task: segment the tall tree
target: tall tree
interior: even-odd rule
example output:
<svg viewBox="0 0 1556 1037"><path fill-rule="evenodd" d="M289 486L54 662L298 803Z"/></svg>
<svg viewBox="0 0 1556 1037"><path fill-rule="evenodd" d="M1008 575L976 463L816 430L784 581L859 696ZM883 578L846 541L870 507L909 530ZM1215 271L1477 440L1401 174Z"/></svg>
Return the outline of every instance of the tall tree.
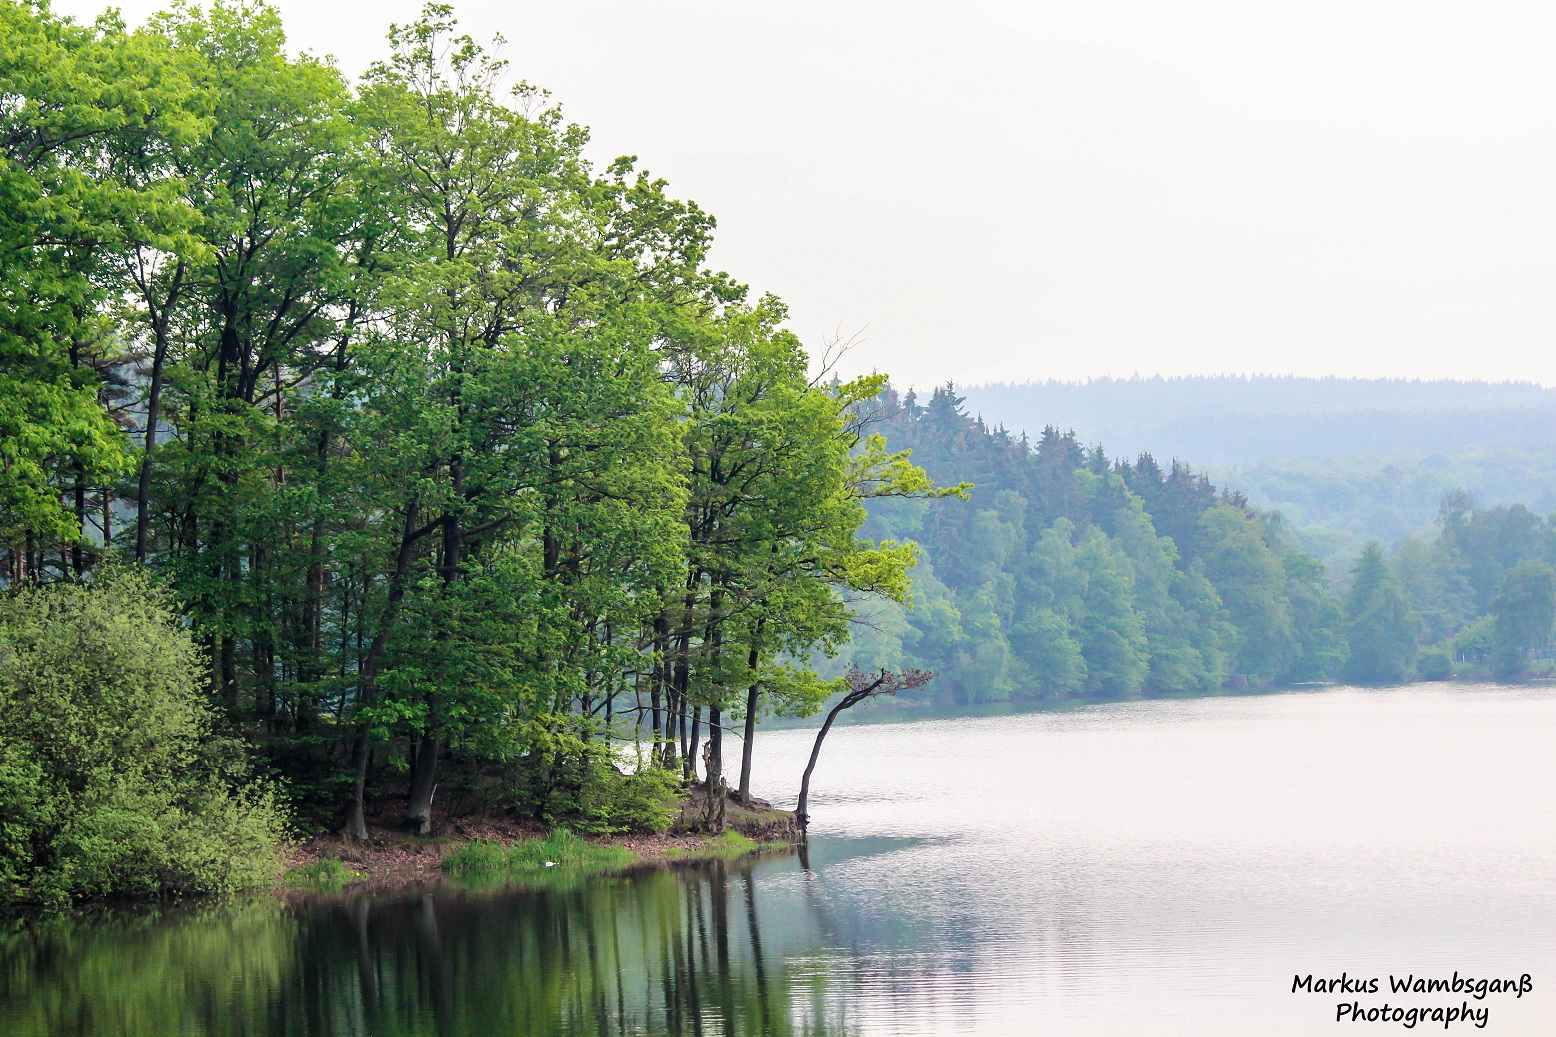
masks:
<svg viewBox="0 0 1556 1037"><path fill-rule="evenodd" d="M165 169L130 178L115 157L129 151L174 148L197 138L204 129L190 83L166 50L145 34L130 34L114 15L87 27L56 16L44 4L0 2L0 207L0 524L10 577L22 581L38 580L50 564L46 549L81 544L83 486L88 479L100 487L120 474L127 459L115 424L99 405L99 374L82 362L82 353L110 332L100 318L112 291L109 273L118 254L133 243L166 240L187 218ZM74 486L74 510L61 499L65 486Z"/></svg>
<svg viewBox="0 0 1556 1037"><path fill-rule="evenodd" d="M1410 676L1417 649L1419 625L1393 575L1378 543L1372 540L1364 550L1353 572L1346 607L1349 661L1344 672L1348 679L1362 683L1388 683L1406 680Z"/></svg>
<svg viewBox="0 0 1556 1037"><path fill-rule="evenodd" d="M1500 676L1513 676L1526 665L1530 652L1548 646L1556 618L1556 571L1544 562L1527 559L1518 563L1507 572L1493 597L1492 614L1495 618L1495 653L1493 657L1493 670Z"/></svg>

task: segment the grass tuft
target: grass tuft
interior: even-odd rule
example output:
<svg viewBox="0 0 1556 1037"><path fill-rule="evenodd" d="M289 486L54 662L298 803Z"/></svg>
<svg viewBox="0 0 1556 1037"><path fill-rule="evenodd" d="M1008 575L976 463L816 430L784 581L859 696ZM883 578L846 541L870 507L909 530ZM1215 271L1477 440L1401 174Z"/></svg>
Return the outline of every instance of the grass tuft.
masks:
<svg viewBox="0 0 1556 1037"><path fill-rule="evenodd" d="M325 857L314 863L288 869L285 875L285 885L292 889L337 893L366 876L346 867L339 858Z"/></svg>
<svg viewBox="0 0 1556 1037"><path fill-rule="evenodd" d="M637 856L625 847L605 846L580 838L566 829L558 829L543 837L521 840L508 846L492 840L475 840L450 850L443 858L442 869L450 876L463 879L519 881L617 871L631 865Z"/></svg>
<svg viewBox="0 0 1556 1037"><path fill-rule="evenodd" d="M699 847L687 849L672 848L666 851L666 858L670 860L686 861L697 860L733 860L753 853L788 850L789 844L781 842L758 843L734 829L728 829Z"/></svg>

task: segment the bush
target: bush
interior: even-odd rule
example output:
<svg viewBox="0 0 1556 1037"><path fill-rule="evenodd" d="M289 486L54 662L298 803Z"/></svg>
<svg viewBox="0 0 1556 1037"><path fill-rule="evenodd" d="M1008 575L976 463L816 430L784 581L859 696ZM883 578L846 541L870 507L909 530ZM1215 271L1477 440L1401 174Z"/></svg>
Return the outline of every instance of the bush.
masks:
<svg viewBox="0 0 1556 1037"><path fill-rule="evenodd" d="M618 768L613 754L601 738L586 739L560 725L543 730L538 727L531 739L532 748L509 766L510 807L525 815L590 834L665 831L678 813L682 785L676 775L661 768L646 766L625 774Z"/></svg>
<svg viewBox="0 0 1556 1037"><path fill-rule="evenodd" d="M271 884L277 875L284 817L271 791L245 782L247 764L240 744L214 735L203 691L206 667L188 631L178 624L165 598L139 569L107 569L95 584L21 589L0 599L0 901L60 904L83 898L229 892Z"/></svg>
<svg viewBox="0 0 1556 1037"><path fill-rule="evenodd" d="M1422 650L1416 659L1416 669L1419 679L1427 681L1439 681L1449 679L1452 675L1452 660L1450 654L1444 649L1435 647Z"/></svg>

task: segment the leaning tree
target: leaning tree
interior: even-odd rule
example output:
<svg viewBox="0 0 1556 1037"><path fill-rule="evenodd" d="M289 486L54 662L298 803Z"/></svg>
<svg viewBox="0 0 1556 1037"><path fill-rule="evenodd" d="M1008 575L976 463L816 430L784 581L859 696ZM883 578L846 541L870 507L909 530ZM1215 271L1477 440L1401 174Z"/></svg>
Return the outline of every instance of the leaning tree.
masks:
<svg viewBox="0 0 1556 1037"><path fill-rule="evenodd" d="M911 668L898 673L883 668L875 675L868 674L855 666L850 668L844 679L847 690L841 699L831 709L817 734L809 760L803 776L795 817L803 834L807 832L809 817L807 810L810 781L825 738L837 717L844 711L870 698L924 686L935 677L934 672Z"/></svg>

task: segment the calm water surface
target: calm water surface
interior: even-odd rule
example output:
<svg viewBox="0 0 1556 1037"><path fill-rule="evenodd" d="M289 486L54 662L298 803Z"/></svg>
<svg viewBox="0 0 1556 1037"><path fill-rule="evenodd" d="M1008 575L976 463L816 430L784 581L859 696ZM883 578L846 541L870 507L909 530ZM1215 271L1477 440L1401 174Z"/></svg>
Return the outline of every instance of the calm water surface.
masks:
<svg viewBox="0 0 1556 1037"><path fill-rule="evenodd" d="M1290 993L1293 974L1380 976L1385 991L1363 1004L1460 1004L1455 995L1388 997L1387 975L1532 976L1531 995L1488 998L1490 1034L1556 1034L1556 690L1428 685L1382 692L1340 688L1293 694L1108 705L1067 712L851 726L833 731L814 780L812 846L806 861L793 857L661 871L548 890L342 898L291 908L262 904L32 926L0 938L0 1034L540 1035L545 1034L1296 1034L1403 1031L1399 1024L1334 1024L1337 996ZM795 730L764 733L758 747L758 786L791 803L812 734Z"/></svg>

